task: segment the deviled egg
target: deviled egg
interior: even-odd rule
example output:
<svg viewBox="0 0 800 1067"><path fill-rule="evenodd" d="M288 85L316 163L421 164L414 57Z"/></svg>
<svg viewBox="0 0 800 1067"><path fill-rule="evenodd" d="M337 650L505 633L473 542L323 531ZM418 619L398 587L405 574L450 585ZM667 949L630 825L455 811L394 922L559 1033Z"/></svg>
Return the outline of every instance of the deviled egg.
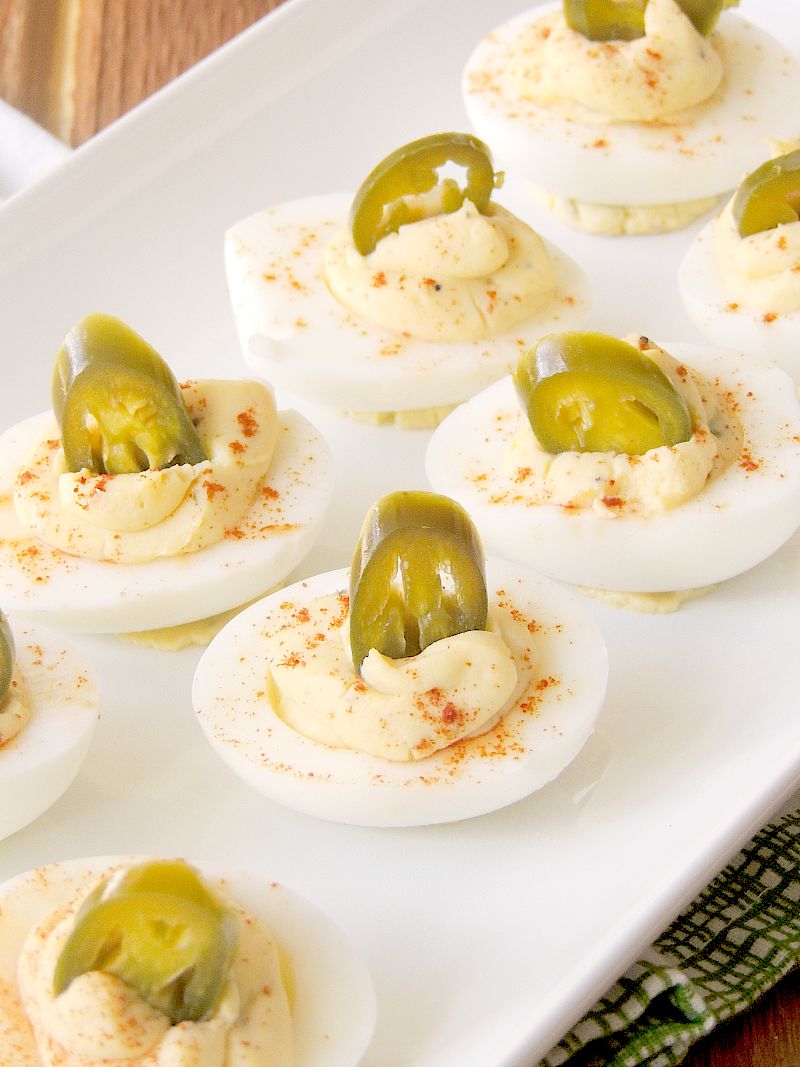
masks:
<svg viewBox="0 0 800 1067"><path fill-rule="evenodd" d="M48 865L19 876L0 887L0 976L5 992L0 1005L0 1060L18 1067L80 1067L99 1060L108 1065L213 1064L223 1067L334 1067L359 1060L369 1042L375 1022L375 998L367 971L339 930L313 906L279 884L244 875L204 869L202 875L182 860L146 860L135 857L102 857Z"/></svg>
<svg viewBox="0 0 800 1067"><path fill-rule="evenodd" d="M426 457L427 476L436 490L453 496L469 511L490 550L563 581L598 589L646 594L698 589L742 573L775 552L800 527L800 407L793 382L778 368L730 351L670 343L667 351L644 337L625 342L598 334L566 334L545 338L521 360L515 376L498 382L450 415L433 435Z"/></svg>
<svg viewBox="0 0 800 1067"><path fill-rule="evenodd" d="M56 361L52 411L19 423L0 437L0 594L9 610L66 629L87 632L126 632L173 626L233 609L278 584L311 548L332 491L332 461L327 446L312 425L294 411L277 413L270 388L257 381L191 381L178 385L165 363L143 339L110 315L90 315L70 331Z"/></svg>
<svg viewBox="0 0 800 1067"><path fill-rule="evenodd" d="M484 563L479 540L470 519L454 502L430 493L401 492L384 497L368 512L351 569L318 575L262 600L225 627L202 656L193 683L193 701L202 729L217 752L244 781L283 805L326 819L368 825L421 825L469 818L517 801L550 781L573 759L592 731L604 698L608 671L606 650L599 632L571 597L544 579L496 559Z"/></svg>
<svg viewBox="0 0 800 1067"><path fill-rule="evenodd" d="M86 755L98 718L98 692L92 673L60 639L49 633L18 624L12 629L7 619L0 612L0 838L5 838L30 823L55 803L73 781Z"/></svg>
<svg viewBox="0 0 800 1067"><path fill-rule="evenodd" d="M795 141L773 159L764 163L746 177L717 219L707 225L693 242L681 265L679 275L680 293L688 314L703 335L716 344L742 348L755 357L773 361L800 383L800 162L800 141Z"/></svg>
<svg viewBox="0 0 800 1067"><path fill-rule="evenodd" d="M733 11L720 14L724 0L637 0L624 4L565 0L527 11L494 30L477 47L465 67L463 90L466 110L477 133L491 143L501 165L533 183L548 206L565 221L590 232L608 234L663 232L681 227L713 207L717 196L729 190L760 160L764 134L785 138L797 132L793 105L800 95L800 63L775 39Z"/></svg>
<svg viewBox="0 0 800 1067"><path fill-rule="evenodd" d="M316 197L273 206L235 224L225 236L225 263L231 299L245 362L268 380L317 403L364 415L372 421L396 421L405 426L435 425L442 413L510 370L522 348L550 329L577 326L586 315L587 284L580 268L491 198L498 182L487 146L467 134L447 133L423 138L395 151L374 169L353 199L343 194ZM461 183L448 172L465 173Z"/></svg>

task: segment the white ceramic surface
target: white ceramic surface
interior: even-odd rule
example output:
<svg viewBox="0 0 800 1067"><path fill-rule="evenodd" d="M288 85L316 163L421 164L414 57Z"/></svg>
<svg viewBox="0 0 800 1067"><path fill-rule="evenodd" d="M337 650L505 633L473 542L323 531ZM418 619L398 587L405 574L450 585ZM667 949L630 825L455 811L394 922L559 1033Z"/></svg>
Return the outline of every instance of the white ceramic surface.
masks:
<svg viewBox="0 0 800 1067"><path fill-rule="evenodd" d="M534 795L494 814L451 825L388 830L332 824L286 810L257 795L220 764L193 719L189 687L199 653L159 654L102 637L72 639L100 671L105 711L81 774L66 795L33 825L2 844L0 878L63 857L108 853L195 854L287 884L320 906L346 930L365 957L378 991L378 1027L364 1067L528 1067L555 1041L787 796L800 771L799 665L796 650L800 544L796 537L770 560L672 617L630 616L590 602L610 648L609 696L593 737L563 775ZM294 0L69 158L59 170L0 209L0 316L6 384L0 399L3 428L42 409L56 350L67 329L90 309L123 316L171 359L179 376L244 372L223 281L222 236L228 225L271 202L356 186L379 158L402 142L432 131L467 126L459 95L462 65L479 38L522 6L517 0L336 0ZM695 229L655 239L588 239L542 215L523 187L509 179L502 197L585 267L595 285L594 328L700 340L677 301L677 264ZM381 491L424 487L423 458L429 434L372 429L298 403L331 443L339 473L331 518L300 573L309 574L348 564L363 514ZM786 46L800 52L800 19L793 0L743 0L741 10L776 28Z"/></svg>

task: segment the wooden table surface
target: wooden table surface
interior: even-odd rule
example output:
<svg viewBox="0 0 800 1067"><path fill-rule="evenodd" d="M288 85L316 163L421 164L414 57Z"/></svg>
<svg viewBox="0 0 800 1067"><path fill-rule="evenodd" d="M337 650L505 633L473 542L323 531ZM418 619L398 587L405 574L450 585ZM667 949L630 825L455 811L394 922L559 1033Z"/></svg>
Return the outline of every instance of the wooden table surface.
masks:
<svg viewBox="0 0 800 1067"><path fill-rule="evenodd" d="M0 96L36 119L69 145L77 146L214 49L276 7L282 0L0 0ZM795 972L764 997L754 1009L723 1025L696 1046L684 1061L684 1067L800 1067L800 972Z"/></svg>

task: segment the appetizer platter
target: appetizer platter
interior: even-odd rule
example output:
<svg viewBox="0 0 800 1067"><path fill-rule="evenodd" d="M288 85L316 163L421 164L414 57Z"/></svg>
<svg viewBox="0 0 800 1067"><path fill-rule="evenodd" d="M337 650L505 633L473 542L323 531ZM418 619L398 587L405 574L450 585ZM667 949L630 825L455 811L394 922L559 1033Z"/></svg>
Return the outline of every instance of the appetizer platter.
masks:
<svg viewBox="0 0 800 1067"><path fill-rule="evenodd" d="M342 414L382 415L391 404L410 410L446 407L464 397L426 386L425 357L414 358L404 374L366 387L326 311L323 353L313 351L311 390L265 345L247 350L251 326L236 309L222 253L226 233L272 206L336 194L339 215L377 161L436 131L471 130L461 90L464 67L481 39L531 6L508 0L487 6L446 1L293 0L81 149L56 172L0 208L0 281L6 382L0 406L6 451L0 521L11 604L0 604L18 628L28 606L37 628L58 625L97 678L103 712L75 780L47 811L2 842L0 882L52 863L66 880L84 871L85 855L198 857L197 866L227 875L258 908L253 880L283 885L333 920L365 963L375 988L378 1020L363 1067L531 1067L790 794L800 772L795 642L800 560L794 508L786 506L777 533L710 582L726 579L672 613L638 613L522 573L538 570L535 543L509 563L486 562L490 592L516 590L535 645L539 611L547 629L577 620L591 639L586 686L594 695L558 764L484 802L448 797L440 809L416 762L411 811L403 811L401 774L387 774L382 811L368 811L373 764L348 778L351 753L337 750L336 770L319 772L301 761L317 742L295 741L290 755L309 779L324 774L311 791L263 773L258 732L231 733L224 708L260 697L253 668L243 669L271 618L303 612L309 595L341 593L365 514L389 493L450 489L462 443L477 447L481 433L457 411L436 432ZM137 563L93 559L79 578L59 574L41 608L32 606L24 570L8 544L36 551L11 525L9 496L25 463L17 427L46 409L59 349L75 325L98 313L126 323L167 359L178 383L260 376L276 365L276 404L286 432L294 425L302 458L291 464L297 484L320 475L308 498L309 536L279 557L277 569L233 586L212 565L236 566L238 534L209 549L211 588L163 567L144 592L154 605L145 613L126 576ZM524 222L567 266L579 307L554 326L649 340L723 378L680 300L680 263L712 213L675 232L643 237L592 236L564 225L499 155L494 168L510 167L492 200ZM166 651L132 642L124 633L206 617L263 593L279 582L299 587L250 608L209 646ZM723 19L748 19L800 57L800 21L789 0L745 0ZM318 1067L355 1067L372 1010L365 992L364 1028ZM551 685L544 726L561 736L558 686ZM264 485L264 530L285 482ZM691 562L700 524L687 527L680 559ZM296 328L300 313L270 310L265 318ZM496 372L474 380L509 401ZM626 184L625 161L617 182L606 159L607 188ZM164 587L183 593L181 606L167 608ZM635 200L645 206L664 200L663 187ZM692 565L685 585L708 584ZM561 666L538 678L546 690ZM698 182L693 199L717 191ZM797 432L788 469L795 479ZM628 588L656 588L649 576ZM0 941L4 967L13 942Z"/></svg>

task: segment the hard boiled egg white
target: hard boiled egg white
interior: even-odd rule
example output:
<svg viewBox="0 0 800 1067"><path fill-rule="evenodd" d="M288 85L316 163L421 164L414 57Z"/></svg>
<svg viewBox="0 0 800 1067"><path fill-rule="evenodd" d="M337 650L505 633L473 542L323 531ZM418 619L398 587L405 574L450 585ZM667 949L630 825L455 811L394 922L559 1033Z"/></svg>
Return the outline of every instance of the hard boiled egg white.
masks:
<svg viewBox="0 0 800 1067"><path fill-rule="evenodd" d="M0 747L0 838L4 838L27 825L49 808L65 791L73 781L86 755L98 718L98 692L93 676L56 634L15 623L13 627L17 667L21 675L24 698L32 712L28 722L19 733Z"/></svg>
<svg viewBox="0 0 800 1067"><path fill-rule="evenodd" d="M275 384L321 404L356 411L398 411L456 404L512 369L521 349L551 330L576 328L585 318L588 305L588 289L584 274L573 261L548 244L556 275L556 299L538 315L511 332L487 341L437 343L401 336L356 317L335 299L322 276L322 252L334 233L346 223L351 199L345 195L330 195L300 200L267 209L237 223L226 235L225 258L229 289L245 362L259 374Z"/></svg>
<svg viewBox="0 0 800 1067"><path fill-rule="evenodd" d="M294 986L290 993L295 1067L344 1067L358 1063L371 1039L376 1017L374 989L365 967L342 932L316 907L283 886L245 873L227 873L204 863L200 872L227 896L269 927L287 956ZM143 861L141 856L81 858L34 869L0 885L0 978L5 992L0 1001L0 1062L17 1067L40 1067L41 1062L16 989L16 962L25 937L35 923L66 900L89 891L110 869Z"/></svg>
<svg viewBox="0 0 800 1067"><path fill-rule="evenodd" d="M679 275L680 294L688 314L701 333L714 344L743 350L753 357L773 361L796 381L800 383L800 311L777 313L768 307L755 309L742 306L733 299L719 274L714 248L714 220L705 226L690 246L680 266Z"/></svg>
<svg viewBox="0 0 800 1067"><path fill-rule="evenodd" d="M280 582L310 550L321 524L333 486L333 464L329 449L314 427L295 411L279 412L278 444L261 493L243 522L220 542L199 551L136 564L100 562L68 555L26 535L17 522L12 496L17 473L42 433L57 439L59 432L49 412L18 424L0 437L0 601L7 610L68 630L83 632L129 632L170 626L214 615L247 602Z"/></svg>
<svg viewBox="0 0 800 1067"><path fill-rule="evenodd" d="M394 826L424 825L470 818L511 804L549 782L574 758L593 729L604 698L608 670L606 649L599 631L571 596L543 579L502 561L488 560L487 575L490 602L506 601L529 620L537 655L535 676L517 704L493 729L476 738L461 741L415 763L396 763L355 751L330 747L310 740L291 729L275 713L266 696L267 668L263 632L269 608L287 600L299 605L318 596L348 588L347 570L331 571L288 588L241 613L215 638L199 662L193 685L193 700L199 722L212 746L238 776L271 799L290 808L328 820L365 825Z"/></svg>
<svg viewBox="0 0 800 1067"><path fill-rule="evenodd" d="M466 65L463 81L464 102L473 128L491 147L500 165L548 190L570 198L612 205L648 205L712 197L732 188L762 161L766 137L786 138L798 135L794 103L800 98L800 63L770 35L733 12L722 13L714 41L722 53L726 71L721 88L700 113L681 123L654 123L566 120L556 112L519 97L506 72L512 45L523 27L561 5L548 5L531 9L497 28L479 44Z"/></svg>
<svg viewBox="0 0 800 1067"><path fill-rule="evenodd" d="M504 456L517 430L528 425L510 378L500 381L452 413L433 434L426 457L427 476L435 490L458 500L470 513L488 550L560 580L598 588L636 592L659 592L700 587L727 579L756 565L780 547L800 526L800 407L793 382L780 370L732 351L669 343L662 346L676 358L733 396L744 435L742 454L694 498L667 512L648 517L621 514L613 518L599 517L589 509L575 510L553 505L530 505L512 469L504 469Z"/></svg>

